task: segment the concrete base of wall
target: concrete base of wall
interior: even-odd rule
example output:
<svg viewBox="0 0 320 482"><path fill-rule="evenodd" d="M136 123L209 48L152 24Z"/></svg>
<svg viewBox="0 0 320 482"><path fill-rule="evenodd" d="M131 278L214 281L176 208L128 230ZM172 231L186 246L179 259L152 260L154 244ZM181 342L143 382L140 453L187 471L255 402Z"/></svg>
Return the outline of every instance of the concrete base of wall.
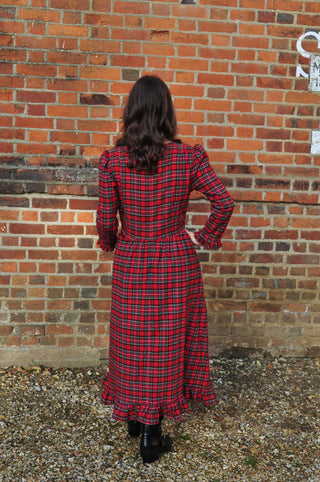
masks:
<svg viewBox="0 0 320 482"><path fill-rule="evenodd" d="M66 367L71 368L89 367L101 365L100 352L98 348L59 347L28 347L24 348L12 347L0 347L0 367L5 368L11 366L21 366L25 368L29 368L36 365L58 368Z"/></svg>
<svg viewBox="0 0 320 482"><path fill-rule="evenodd" d="M27 369L33 366L42 366L54 368L72 368L95 367L107 362L107 359L99 348L59 347L0 347L0 368L6 368L12 366L21 366ZM320 357L320 346L307 347L305 346L299 347L295 345L285 350L280 350L273 347L267 347L261 348L239 345L228 345L221 340L221 344L219 346L216 339L216 344L209 344L209 356L216 358L276 358L280 356L289 357ZM212 330L209 324L209 335Z"/></svg>
<svg viewBox="0 0 320 482"><path fill-rule="evenodd" d="M210 343L210 326L209 329L209 354L211 357L222 358L268 358L272 359L280 357L309 358L320 358L320 346L316 345L312 346L303 345L299 345L299 340L285 347L276 347L272 345L273 339L265 339L265 346L250 346L249 344L238 342L234 340L233 343L227 343L224 338L219 339L215 338L215 341Z"/></svg>

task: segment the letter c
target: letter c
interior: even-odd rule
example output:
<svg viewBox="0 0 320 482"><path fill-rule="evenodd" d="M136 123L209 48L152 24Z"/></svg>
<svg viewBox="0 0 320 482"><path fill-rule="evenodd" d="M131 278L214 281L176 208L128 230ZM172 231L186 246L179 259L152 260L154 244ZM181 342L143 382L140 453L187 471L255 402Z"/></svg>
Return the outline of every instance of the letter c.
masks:
<svg viewBox="0 0 320 482"><path fill-rule="evenodd" d="M307 37L313 37L318 40L318 48L320 48L320 32L319 32L309 31L311 32L307 32L301 35L297 41L297 50L299 53L301 55L306 58L310 58L311 54L311 52L309 52L303 49L302 45L302 41Z"/></svg>

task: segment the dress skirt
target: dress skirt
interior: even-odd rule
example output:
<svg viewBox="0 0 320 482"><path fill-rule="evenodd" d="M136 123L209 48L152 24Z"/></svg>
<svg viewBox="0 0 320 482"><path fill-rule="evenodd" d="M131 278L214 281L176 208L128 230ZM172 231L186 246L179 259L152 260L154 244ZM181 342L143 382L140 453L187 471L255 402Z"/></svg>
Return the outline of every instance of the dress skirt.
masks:
<svg viewBox="0 0 320 482"><path fill-rule="evenodd" d="M188 400L195 400L209 404L216 403L210 379L208 351L208 332L206 307L199 261L190 237L184 228L175 234L151 241L119 239L115 250L112 281L112 299L110 327L109 371L104 379L103 386L102 403L114 404L113 417L118 420L126 421L135 419L147 424L158 423L160 414L176 420L181 420L181 414L188 411Z"/></svg>

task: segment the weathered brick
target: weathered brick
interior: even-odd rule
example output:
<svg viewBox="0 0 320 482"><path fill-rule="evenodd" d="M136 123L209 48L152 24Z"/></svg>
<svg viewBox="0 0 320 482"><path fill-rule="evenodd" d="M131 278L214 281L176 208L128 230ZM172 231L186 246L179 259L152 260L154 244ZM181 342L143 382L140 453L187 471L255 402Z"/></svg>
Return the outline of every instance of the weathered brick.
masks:
<svg viewBox="0 0 320 482"><path fill-rule="evenodd" d="M209 336L216 353L228 346L232 351L240 339L261 349L271 345L275 353L289 353L287 323L316 323L319 268L319 161L310 155L310 131L318 128L318 94L307 91L307 79L295 77L298 63L308 70L308 59L299 57L295 43L302 31L313 30L318 23L319 8L304 1L278 0L261 10L254 0L202 0L193 4L96 0L81 0L75 7L56 0L29 4L24 0L17 4L0 9L6 24L1 41L4 66L2 74L1 160L2 252L3 258L1 282L6 305L13 313L0 322L26 326L23 338L10 334L3 336L6 346L24 346L28 350L39 345L60 350L94 346L104 358L107 351L113 253L100 253L96 248L95 212L97 205L97 170L100 152L113 145L121 128L122 109L133 82L144 73L156 73L166 80L174 97L180 137L191 144L202 143L209 152L211 164L237 203L220 251L196 250L202 266L210 317L214 311L218 324ZM190 227L203 225L211 207L201 193L192 193L187 222ZM72 333L38 334L31 329L37 324L71 325L76 329ZM262 317L268 323L277 324L273 333L266 325L256 332L254 327ZM308 306L308 322L303 310ZM300 337L299 330L289 336Z"/></svg>
<svg viewBox="0 0 320 482"><path fill-rule="evenodd" d="M80 97L80 103L82 104L95 105L99 104L106 105L113 105L112 101L109 97L104 94L81 94Z"/></svg>
<svg viewBox="0 0 320 482"><path fill-rule="evenodd" d="M51 335L56 335L73 334L73 327L65 325L57 325L51 324L46 327L46 332L48 335L53 334Z"/></svg>

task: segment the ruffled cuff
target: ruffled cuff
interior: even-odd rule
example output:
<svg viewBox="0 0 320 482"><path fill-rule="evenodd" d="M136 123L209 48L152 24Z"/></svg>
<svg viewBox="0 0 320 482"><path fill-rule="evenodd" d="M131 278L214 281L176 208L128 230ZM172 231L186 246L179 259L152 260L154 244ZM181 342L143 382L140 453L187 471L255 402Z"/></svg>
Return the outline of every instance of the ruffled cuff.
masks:
<svg viewBox="0 0 320 482"><path fill-rule="evenodd" d="M205 236L202 234L202 230L201 230L194 233L196 238L200 245L207 249L216 250L220 249L222 246L221 238L219 237L215 238L211 237L213 238L211 240L207 240Z"/></svg>
<svg viewBox="0 0 320 482"><path fill-rule="evenodd" d="M108 244L104 242L100 237L97 242L97 246L101 248L104 251L108 252L112 252L114 249L117 241L117 237L116 236L114 240L110 240Z"/></svg>

